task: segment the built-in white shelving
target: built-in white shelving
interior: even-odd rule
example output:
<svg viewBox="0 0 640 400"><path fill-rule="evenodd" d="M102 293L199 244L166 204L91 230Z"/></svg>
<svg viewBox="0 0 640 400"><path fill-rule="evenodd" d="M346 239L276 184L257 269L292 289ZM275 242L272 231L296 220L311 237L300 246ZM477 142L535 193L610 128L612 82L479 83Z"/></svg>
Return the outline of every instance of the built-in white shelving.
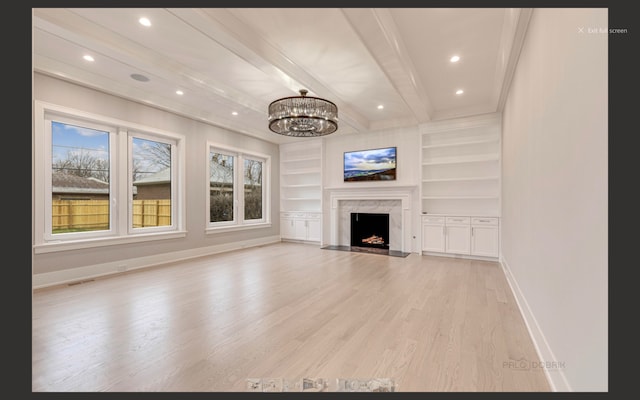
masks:
<svg viewBox="0 0 640 400"><path fill-rule="evenodd" d="M427 123L420 126L421 142L420 150L421 154L421 210L423 214L499 216L500 204L500 122L499 113L485 116Z"/></svg>
<svg viewBox="0 0 640 400"><path fill-rule="evenodd" d="M322 185L318 184L295 184L291 185L283 185L284 188L292 188L309 187L319 187Z"/></svg>
<svg viewBox="0 0 640 400"><path fill-rule="evenodd" d="M424 166L433 165L456 164L471 163L475 163L493 161L499 161L499 155L488 155L490 156L485 156L465 158L461 158L457 159L453 158L438 160L423 162L422 165Z"/></svg>
<svg viewBox="0 0 640 400"><path fill-rule="evenodd" d="M496 199L499 197L497 196L424 196L421 198L429 200L441 200L450 199L454 200L458 199Z"/></svg>
<svg viewBox="0 0 640 400"><path fill-rule="evenodd" d="M421 181L427 183L442 182L448 182L471 181L480 181L493 180L497 181L499 180L499 176L486 176L484 177L468 177L450 178L428 179L424 179Z"/></svg>
<svg viewBox="0 0 640 400"><path fill-rule="evenodd" d="M480 144L491 143L499 141L499 137L491 137L493 138L486 139L469 141L456 143L445 143L441 144L423 145L422 148L425 149L441 148L445 147L460 146L473 145Z"/></svg>
<svg viewBox="0 0 640 400"><path fill-rule="evenodd" d="M319 242L321 233L322 189L322 143L321 139L308 138L295 143L280 144L280 200L281 222L281 239L288 240Z"/></svg>

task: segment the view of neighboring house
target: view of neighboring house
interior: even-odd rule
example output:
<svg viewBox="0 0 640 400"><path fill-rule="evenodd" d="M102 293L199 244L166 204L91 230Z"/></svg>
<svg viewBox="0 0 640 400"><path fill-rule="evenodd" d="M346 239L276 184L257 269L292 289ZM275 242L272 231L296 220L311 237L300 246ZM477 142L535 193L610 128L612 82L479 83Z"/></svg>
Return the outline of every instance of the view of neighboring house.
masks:
<svg viewBox="0 0 640 400"><path fill-rule="evenodd" d="M109 183L92 177L82 177L64 173L56 172L52 174L52 188L53 200L109 200Z"/></svg>
<svg viewBox="0 0 640 400"><path fill-rule="evenodd" d="M133 182L134 187L135 199L140 200L163 199L171 199L171 168L167 168L160 171Z"/></svg>

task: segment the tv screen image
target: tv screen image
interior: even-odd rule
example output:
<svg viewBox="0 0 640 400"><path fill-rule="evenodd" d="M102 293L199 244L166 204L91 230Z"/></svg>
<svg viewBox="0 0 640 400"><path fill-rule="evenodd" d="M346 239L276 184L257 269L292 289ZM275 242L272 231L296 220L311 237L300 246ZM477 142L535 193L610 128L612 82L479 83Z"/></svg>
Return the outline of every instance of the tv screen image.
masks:
<svg viewBox="0 0 640 400"><path fill-rule="evenodd" d="M359 181L387 181L396 179L396 147L388 147L377 149L354 151L344 153L344 182Z"/></svg>

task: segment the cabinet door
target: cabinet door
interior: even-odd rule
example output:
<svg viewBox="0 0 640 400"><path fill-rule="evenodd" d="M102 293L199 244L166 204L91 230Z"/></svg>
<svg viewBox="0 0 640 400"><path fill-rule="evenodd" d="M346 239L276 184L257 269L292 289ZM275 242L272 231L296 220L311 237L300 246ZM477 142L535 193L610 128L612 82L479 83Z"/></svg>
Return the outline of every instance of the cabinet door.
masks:
<svg viewBox="0 0 640 400"><path fill-rule="evenodd" d="M290 218L281 218L280 228L281 230L281 238L286 239L295 239L295 232L294 219Z"/></svg>
<svg viewBox="0 0 640 400"><path fill-rule="evenodd" d="M499 254L498 249L499 241L498 228L489 226L472 226L471 247L471 254L474 255L492 257L498 257Z"/></svg>
<svg viewBox="0 0 640 400"><path fill-rule="evenodd" d="M440 252L444 252L445 250L444 229L444 225L423 225L422 234L422 251Z"/></svg>
<svg viewBox="0 0 640 400"><path fill-rule="evenodd" d="M321 239L321 225L320 220L315 219L311 219L306 222L308 223L307 240L314 241L320 241Z"/></svg>
<svg viewBox="0 0 640 400"><path fill-rule="evenodd" d="M447 253L462 254L470 254L470 226L466 225L461 225L459 226L446 226L445 233L446 231L445 246L445 250Z"/></svg>
<svg viewBox="0 0 640 400"><path fill-rule="evenodd" d="M296 219L294 223L295 235L294 239L299 240L306 240L307 236L307 220L303 219Z"/></svg>

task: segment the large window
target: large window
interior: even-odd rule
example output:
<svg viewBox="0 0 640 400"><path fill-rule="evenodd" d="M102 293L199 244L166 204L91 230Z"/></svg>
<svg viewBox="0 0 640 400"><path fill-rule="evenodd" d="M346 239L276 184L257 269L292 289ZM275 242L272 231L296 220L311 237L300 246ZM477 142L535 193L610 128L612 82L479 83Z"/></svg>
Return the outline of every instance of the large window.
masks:
<svg viewBox="0 0 640 400"><path fill-rule="evenodd" d="M181 194L179 182L183 136L62 107L36 102L35 181L35 198L36 252L64 250L152 239L163 234L176 235L181 229Z"/></svg>
<svg viewBox="0 0 640 400"><path fill-rule="evenodd" d="M207 157L209 168L207 187L208 193L207 205L209 222L209 228L216 231L220 229L240 229L259 226L266 226L271 222L268 210L268 176L270 157L265 155L257 154L209 143Z"/></svg>
<svg viewBox="0 0 640 400"><path fill-rule="evenodd" d="M172 195L173 191L172 162L172 142L153 137L135 134L131 136L132 164L131 178L132 182L131 202L132 206L131 215L131 228L135 229L146 228L146 229L172 226Z"/></svg>
<svg viewBox="0 0 640 400"><path fill-rule="evenodd" d="M112 210L111 211L110 166L110 139L114 130L108 127L103 127L87 122L76 122L66 118L60 117L50 120L51 142L51 173L50 177L51 191L51 229L47 236L53 238L54 236L69 237L80 235L63 235L69 233L110 231Z"/></svg>

